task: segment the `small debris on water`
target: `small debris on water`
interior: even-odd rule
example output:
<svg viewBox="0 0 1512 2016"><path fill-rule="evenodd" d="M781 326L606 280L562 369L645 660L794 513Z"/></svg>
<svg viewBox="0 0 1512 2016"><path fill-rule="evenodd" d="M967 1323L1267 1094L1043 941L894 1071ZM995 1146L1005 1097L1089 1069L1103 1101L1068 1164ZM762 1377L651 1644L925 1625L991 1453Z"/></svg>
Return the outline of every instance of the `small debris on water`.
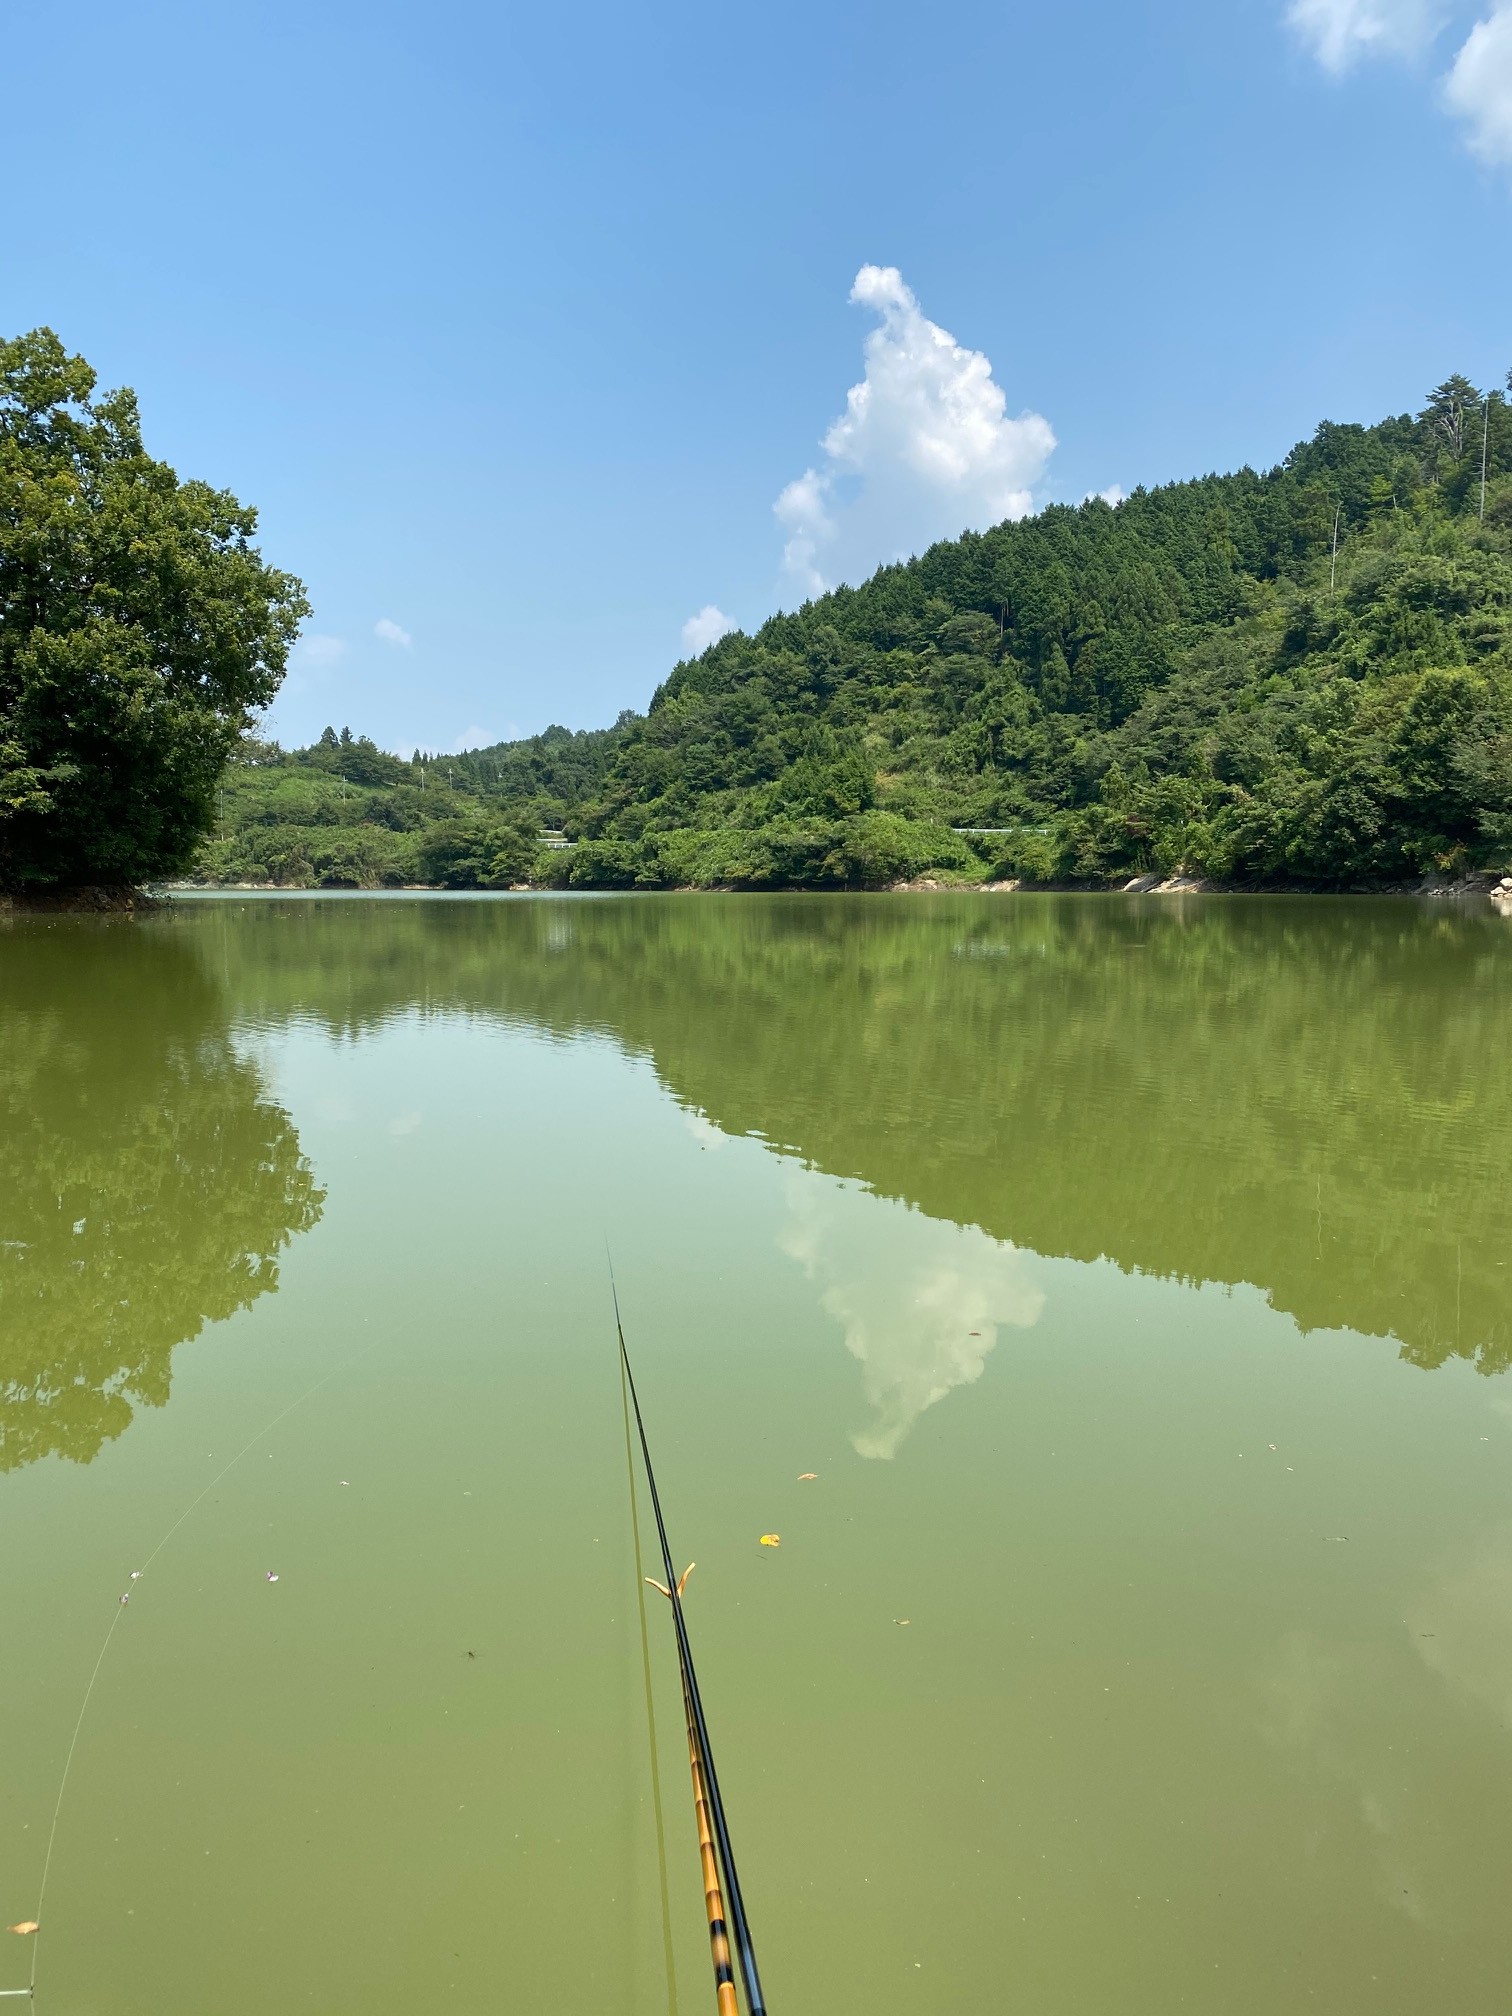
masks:
<svg viewBox="0 0 1512 2016"><path fill-rule="evenodd" d="M817 1473L808 1472L810 1473L800 1473L797 1481L817 1481Z"/></svg>
<svg viewBox="0 0 1512 2016"><path fill-rule="evenodd" d="M341 1488L349 1488L349 1480L340 1480Z"/></svg>
<svg viewBox="0 0 1512 2016"><path fill-rule="evenodd" d="M911 1623L911 1619L907 1618L901 1619L893 1619L895 1625L902 1627L907 1626Z"/></svg>
<svg viewBox="0 0 1512 2016"><path fill-rule="evenodd" d="M124 1606L129 1603L130 1598L128 1593L122 1594L119 1600L120 1604Z"/></svg>
<svg viewBox="0 0 1512 2016"><path fill-rule="evenodd" d="M39 1921L23 1921L10 1925L7 1929L13 1934L20 1936L27 1936L35 1933L39 1928Z"/></svg>
<svg viewBox="0 0 1512 2016"><path fill-rule="evenodd" d="M266 1576L266 1580L270 1583L275 1583L280 1579L278 1574L272 1571L267 1571Z"/></svg>
<svg viewBox="0 0 1512 2016"><path fill-rule="evenodd" d="M130 1579L133 1581L140 1579L142 1571L130 1571Z"/></svg>
<svg viewBox="0 0 1512 2016"><path fill-rule="evenodd" d="M1275 1452L1278 1446L1273 1443L1267 1445L1270 1451Z"/></svg>
<svg viewBox="0 0 1512 2016"><path fill-rule="evenodd" d="M764 1547L777 1548L781 1545L779 1534L774 1533L760 1535L760 1545Z"/></svg>

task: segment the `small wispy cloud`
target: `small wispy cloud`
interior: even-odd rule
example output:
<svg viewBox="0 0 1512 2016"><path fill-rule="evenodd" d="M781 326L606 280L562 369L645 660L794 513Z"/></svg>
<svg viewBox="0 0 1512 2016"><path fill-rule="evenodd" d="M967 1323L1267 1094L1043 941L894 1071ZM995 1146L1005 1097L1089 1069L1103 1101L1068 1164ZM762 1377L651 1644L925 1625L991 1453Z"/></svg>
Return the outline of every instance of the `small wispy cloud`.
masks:
<svg viewBox="0 0 1512 2016"><path fill-rule="evenodd" d="M475 724L466 728L457 736L452 745L453 751L457 753L491 746L501 738L490 729Z"/></svg>
<svg viewBox="0 0 1512 2016"><path fill-rule="evenodd" d="M1468 146L1482 159L1495 165L1512 165L1512 6L1506 0L1475 26L1459 52L1444 85L1444 99L1452 113L1466 122Z"/></svg>
<svg viewBox="0 0 1512 2016"><path fill-rule="evenodd" d="M341 661L346 655L349 647L346 640L339 635L312 633L299 638L293 655L297 663L304 668L315 670L329 669Z"/></svg>
<svg viewBox="0 0 1512 2016"><path fill-rule="evenodd" d="M409 648L413 642L412 635L389 617L381 617L374 625L374 634L382 641L401 648Z"/></svg>
<svg viewBox="0 0 1512 2016"><path fill-rule="evenodd" d="M732 631L737 626L713 603L705 605L682 624L681 635L684 652L689 657L699 656L721 637Z"/></svg>
<svg viewBox="0 0 1512 2016"><path fill-rule="evenodd" d="M786 535L783 575L804 594L816 594L840 581L856 583L883 564L906 557L939 539L1028 514L1034 507L1033 491L1057 443L1049 422L1034 411L1011 417L987 355L967 348L926 316L897 268L865 265L858 273L849 298L881 319L864 344L864 378L847 393L845 410L822 437L823 461L788 484L773 507Z"/></svg>
<svg viewBox="0 0 1512 2016"><path fill-rule="evenodd" d="M1293 30L1325 69L1340 75L1361 60L1375 56L1408 57L1426 50L1443 24L1445 10L1438 0L1292 0L1286 17Z"/></svg>
<svg viewBox="0 0 1512 2016"><path fill-rule="evenodd" d="M1127 494L1119 484L1114 483L1101 490L1089 491L1084 498L1083 502L1090 502L1094 497L1099 498L1111 507L1115 508L1124 501Z"/></svg>
<svg viewBox="0 0 1512 2016"><path fill-rule="evenodd" d="M1445 26L1451 11L1445 0L1292 0L1285 13L1288 24L1325 69L1339 76L1369 57L1411 58L1427 51ZM1464 123L1467 148L1491 166L1512 167L1512 0L1497 0L1469 32L1438 90L1444 109Z"/></svg>

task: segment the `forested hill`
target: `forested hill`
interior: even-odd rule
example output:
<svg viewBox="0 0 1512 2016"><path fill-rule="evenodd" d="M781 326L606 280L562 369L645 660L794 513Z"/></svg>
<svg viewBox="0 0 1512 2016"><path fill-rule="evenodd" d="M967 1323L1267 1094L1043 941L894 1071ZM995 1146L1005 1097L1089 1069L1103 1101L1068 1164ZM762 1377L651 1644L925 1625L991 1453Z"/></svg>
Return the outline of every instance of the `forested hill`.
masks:
<svg viewBox="0 0 1512 2016"><path fill-rule="evenodd" d="M1506 862L1512 854L1512 406L1454 377L1421 410L1370 426L1325 424L1279 466L1138 491L1115 508L1098 499L963 537L720 642L674 669L647 710L593 736L549 735L454 760L449 802L412 829L449 828L445 847L411 848L428 881L549 880L583 886L872 886L933 871L967 882L997 875L1094 882L1177 868L1239 883L1356 886ZM237 816L206 860L209 873L289 880L257 846L257 805L275 785L244 771L232 783ZM576 846L534 854L536 831L558 827ZM330 747L262 767L330 766Z"/></svg>

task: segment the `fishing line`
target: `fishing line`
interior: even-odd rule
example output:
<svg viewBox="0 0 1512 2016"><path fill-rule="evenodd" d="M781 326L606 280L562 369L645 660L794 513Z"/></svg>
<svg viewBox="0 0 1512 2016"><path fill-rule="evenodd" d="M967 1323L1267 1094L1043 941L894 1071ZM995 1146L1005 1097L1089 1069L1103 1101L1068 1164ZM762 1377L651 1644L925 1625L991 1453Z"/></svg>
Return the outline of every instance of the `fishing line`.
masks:
<svg viewBox="0 0 1512 2016"><path fill-rule="evenodd" d="M732 1927L751 2016L767 2016L756 1959L742 1895L689 1640L640 1404L623 1331L611 1256L609 1270L621 1359L635 1418L662 1554L684 1681L692 1707L718 1851L725 1878Z"/></svg>
<svg viewBox="0 0 1512 2016"><path fill-rule="evenodd" d="M38 1930L33 1935L31 1975L28 1989L4 1990L0 1994L36 1996L40 1944L45 1897L64 1800L77 1747L92 1696L112 1640L126 1607L126 1596L119 1599L89 1679L66 1756L48 1836L35 1914ZM238 1463L279 1425L342 1372L350 1370L376 1347L377 1337L350 1358L330 1370L261 1427L193 1499L157 1542L133 1577L133 1583L143 1578L151 1565L190 1516Z"/></svg>
<svg viewBox="0 0 1512 2016"><path fill-rule="evenodd" d="M623 1362L620 1367L626 1455L639 1613L639 1621L650 1758L652 1792L657 1842L665 1973L667 1978L669 2016L677 2016L677 1994L663 1807L661 1792L653 1689L642 1552L630 1425L629 1397Z"/></svg>

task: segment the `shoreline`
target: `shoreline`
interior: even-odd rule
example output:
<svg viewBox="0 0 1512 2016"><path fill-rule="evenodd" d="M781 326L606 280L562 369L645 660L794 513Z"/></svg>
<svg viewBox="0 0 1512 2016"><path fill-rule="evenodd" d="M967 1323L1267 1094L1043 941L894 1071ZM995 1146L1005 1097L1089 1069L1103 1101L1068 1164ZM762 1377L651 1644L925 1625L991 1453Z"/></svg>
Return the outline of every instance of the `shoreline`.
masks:
<svg viewBox="0 0 1512 2016"><path fill-rule="evenodd" d="M1417 881L1346 888L1323 885L1229 883L1191 875L1149 873L1118 883L999 881L982 884L960 885L926 877L890 885L892 893L1050 893L1128 895L1198 895L1404 897L1463 900L1489 899L1495 906L1512 905L1512 875L1489 869L1455 877L1426 877Z"/></svg>
<svg viewBox="0 0 1512 2016"><path fill-rule="evenodd" d="M80 887L23 891L0 891L0 918L22 916L96 915L101 916L146 914L164 907L164 896L144 887L129 885L89 885ZM172 885L158 885L165 891Z"/></svg>
<svg viewBox="0 0 1512 2016"><path fill-rule="evenodd" d="M1147 874L1116 883L1038 882L1012 879L970 884L923 876L870 890L754 888L735 885L691 885L633 890L591 889L564 890L548 885L521 883L502 890L453 889L437 884L403 884L367 889L345 885L287 885L272 883L173 882L155 885L160 900L187 894L209 895L243 893L273 896L448 894L452 895L673 894L743 895L748 894L943 894L968 895L1053 894L1105 895L1193 895L1415 897L1437 900L1489 900L1494 906L1512 908L1512 874L1490 869L1456 877L1426 877L1417 881L1352 888L1322 886L1233 884L1192 876Z"/></svg>
<svg viewBox="0 0 1512 2016"><path fill-rule="evenodd" d="M1386 897L1488 903L1501 914L1512 918L1512 875L1490 870L1457 877L1428 877L1415 882L1352 888L1288 885L1227 884L1192 876L1147 874L1119 883L1032 882L1014 879L969 884L924 876L871 890L753 888L731 885L695 886L639 890L565 889L524 883L498 890L449 888L433 884L406 884L372 888L264 883L163 882L145 888L95 887L32 893L0 892L0 920L34 916L90 915L99 917L150 915L170 905L176 897L210 897L240 894L295 898L424 895L468 897L515 895L547 896L658 895L882 894L1151 896Z"/></svg>

